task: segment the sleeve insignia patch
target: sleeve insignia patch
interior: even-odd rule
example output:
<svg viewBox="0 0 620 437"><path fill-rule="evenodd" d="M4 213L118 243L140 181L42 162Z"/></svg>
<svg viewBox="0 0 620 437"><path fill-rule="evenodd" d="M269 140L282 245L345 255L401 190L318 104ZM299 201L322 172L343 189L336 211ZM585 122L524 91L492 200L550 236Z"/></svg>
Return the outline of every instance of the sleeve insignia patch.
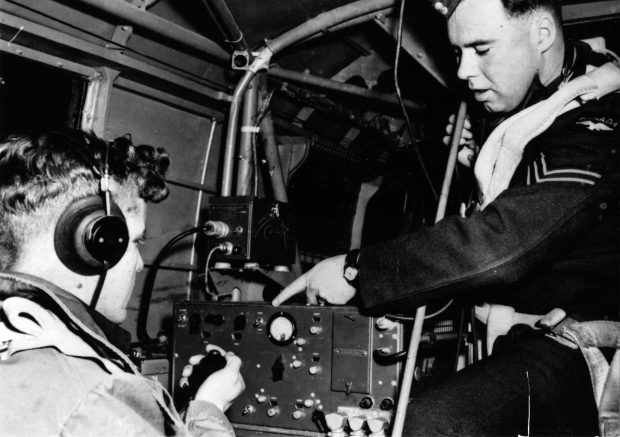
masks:
<svg viewBox="0 0 620 437"><path fill-rule="evenodd" d="M594 185L601 178L601 174L596 172L575 168L560 168L548 170L545 155L541 153L540 157L527 167L527 185L531 185L536 183L559 182L569 182L588 185Z"/></svg>
<svg viewBox="0 0 620 437"><path fill-rule="evenodd" d="M614 131L618 124L617 122L610 118L600 117L590 117L592 118L581 117L575 124L585 126L588 130L593 131Z"/></svg>

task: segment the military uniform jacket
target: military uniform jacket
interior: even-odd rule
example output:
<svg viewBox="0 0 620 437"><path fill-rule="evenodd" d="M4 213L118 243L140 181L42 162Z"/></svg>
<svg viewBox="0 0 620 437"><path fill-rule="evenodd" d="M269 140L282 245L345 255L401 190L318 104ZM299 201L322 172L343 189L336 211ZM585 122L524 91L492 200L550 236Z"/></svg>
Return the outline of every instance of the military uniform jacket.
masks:
<svg viewBox="0 0 620 437"><path fill-rule="evenodd" d="M527 145L522 159L507 189L482 211L465 218L454 216L448 217L431 227L426 227L388 242L364 248L360 254L360 297L365 307L402 312L430 302L468 296L477 300L513 306L518 311L541 315L557 307L580 319L618 319L620 275L620 165L620 94L616 93L584 105L557 118L550 128ZM581 75L595 56L587 48L568 46L569 64L555 83ZM540 101L539 97L528 100L527 106Z"/></svg>
<svg viewBox="0 0 620 437"><path fill-rule="evenodd" d="M158 382L142 376L126 355L109 342L80 301L74 296L48 282L28 275L0 271L0 379L2 386L0 393L0 436L169 436L234 437L234 430L224 414L212 403L203 401L192 401L183 420L172 404L170 396Z"/></svg>

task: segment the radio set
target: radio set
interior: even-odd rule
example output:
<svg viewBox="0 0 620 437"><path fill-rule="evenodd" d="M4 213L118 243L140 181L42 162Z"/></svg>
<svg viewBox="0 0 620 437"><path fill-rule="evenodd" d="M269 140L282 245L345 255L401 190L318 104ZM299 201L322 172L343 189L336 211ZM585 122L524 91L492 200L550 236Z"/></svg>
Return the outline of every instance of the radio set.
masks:
<svg viewBox="0 0 620 437"><path fill-rule="evenodd" d="M238 435L254 435L258 434L324 436L328 431L337 436L338 429L347 426L348 433L357 425L361 435L381 436L388 427L394 412L402 365L394 360L382 360L377 351L385 356L403 349L403 334L401 325L395 322L387 327L376 323L377 319L360 314L358 308L297 305L274 307L270 304L257 302L227 302L213 303L181 301L175 303L172 374L173 378L173 392L178 408L188 400L188 391L180 386L183 368L194 354L205 354L206 344L215 344L238 355L243 362L242 372L247 387L227 413Z"/></svg>

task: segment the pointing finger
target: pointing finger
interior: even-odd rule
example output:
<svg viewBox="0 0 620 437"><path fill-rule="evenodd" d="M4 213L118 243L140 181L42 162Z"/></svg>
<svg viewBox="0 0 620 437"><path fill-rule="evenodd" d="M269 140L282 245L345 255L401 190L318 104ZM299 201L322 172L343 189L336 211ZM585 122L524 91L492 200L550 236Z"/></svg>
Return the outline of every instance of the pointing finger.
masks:
<svg viewBox="0 0 620 437"><path fill-rule="evenodd" d="M307 294L307 298L308 304L313 305L317 305L318 303L318 292L315 290L309 290Z"/></svg>
<svg viewBox="0 0 620 437"><path fill-rule="evenodd" d="M306 289L306 276L302 275L294 281L288 286L284 289L273 299L272 304L275 306L277 306L283 302L284 302L293 296L302 292Z"/></svg>

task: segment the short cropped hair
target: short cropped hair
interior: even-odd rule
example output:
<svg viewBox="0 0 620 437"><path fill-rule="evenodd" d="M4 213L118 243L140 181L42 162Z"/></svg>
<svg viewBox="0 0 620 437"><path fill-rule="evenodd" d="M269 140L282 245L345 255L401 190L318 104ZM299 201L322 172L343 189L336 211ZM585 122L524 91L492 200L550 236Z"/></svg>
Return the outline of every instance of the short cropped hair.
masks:
<svg viewBox="0 0 620 437"><path fill-rule="evenodd" d="M511 17L521 17L527 15L536 10L541 9L545 9L552 13L560 24L562 21L562 14L560 0L502 0L503 6Z"/></svg>
<svg viewBox="0 0 620 437"><path fill-rule="evenodd" d="M132 187L140 198L148 202L159 202L166 198L169 192L164 179L170 163L166 150L146 145L133 145L129 135L107 142L88 132L67 128L33 136L12 136L0 145L0 268L9 269L18 258L21 246L26 236L34 233L41 227L55 223L60 215L71 202L99 192L99 179L107 162L110 174L121 186Z"/></svg>

